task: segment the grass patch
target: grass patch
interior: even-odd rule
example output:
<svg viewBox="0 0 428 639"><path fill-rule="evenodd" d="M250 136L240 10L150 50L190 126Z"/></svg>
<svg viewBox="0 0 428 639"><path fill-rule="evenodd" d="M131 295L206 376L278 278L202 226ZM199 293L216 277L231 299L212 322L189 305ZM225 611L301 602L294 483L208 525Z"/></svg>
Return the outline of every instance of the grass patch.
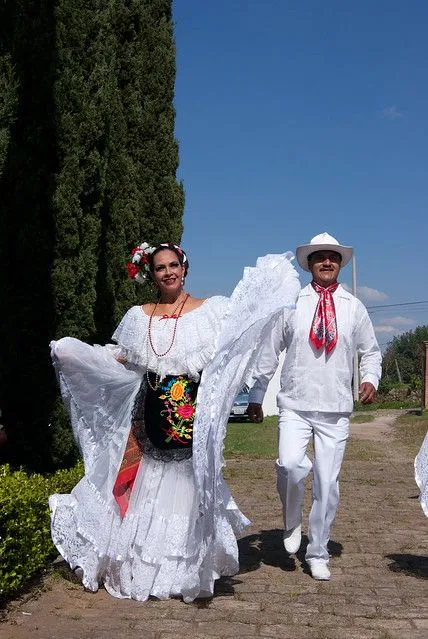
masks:
<svg viewBox="0 0 428 639"><path fill-rule="evenodd" d="M225 442L225 458L248 457L259 459L267 458L272 459L277 457L278 440L277 429L278 418L274 417L266 417L262 423L258 424L250 422L229 422L227 430L227 434Z"/></svg>
<svg viewBox="0 0 428 639"><path fill-rule="evenodd" d="M262 424L247 422L229 422L225 444L225 459L245 457L256 459L276 459L278 452L278 439L277 428L278 418L274 416L265 418ZM355 439L351 437L347 445L346 458L355 461L375 461L385 457L382 452L373 442ZM371 422L376 416L366 414L357 416L355 423ZM311 441L308 447L307 454L312 456L312 446Z"/></svg>
<svg viewBox="0 0 428 639"><path fill-rule="evenodd" d="M405 409L416 408L420 407L420 403L408 400L386 400L370 404L362 404L359 402L354 402L354 411L369 412L378 410L389 409Z"/></svg>
<svg viewBox="0 0 428 639"><path fill-rule="evenodd" d="M416 455L421 446L427 431L428 431L428 412L425 412L421 415L405 414L400 416L396 421L394 425L394 434L397 439L409 448L412 454Z"/></svg>
<svg viewBox="0 0 428 639"><path fill-rule="evenodd" d="M354 424L367 423L373 422L375 419L375 415L363 412L361 413L355 414L352 416L350 421Z"/></svg>
<svg viewBox="0 0 428 639"><path fill-rule="evenodd" d="M345 458L346 461L377 461L384 458L384 454L380 448L370 441L361 439L355 439L351 436L347 443Z"/></svg>

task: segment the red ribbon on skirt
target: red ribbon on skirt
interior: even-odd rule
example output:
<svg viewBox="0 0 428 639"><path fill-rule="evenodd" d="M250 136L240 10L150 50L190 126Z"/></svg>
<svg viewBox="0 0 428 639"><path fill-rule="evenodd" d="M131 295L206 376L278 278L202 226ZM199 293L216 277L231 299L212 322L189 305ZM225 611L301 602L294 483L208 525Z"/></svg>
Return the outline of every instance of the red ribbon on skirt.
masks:
<svg viewBox="0 0 428 639"><path fill-rule="evenodd" d="M113 489L113 495L120 508L120 513L122 520L125 515L129 505L129 501L137 473L140 462L142 458L142 453L134 434L132 425L128 438L122 461Z"/></svg>

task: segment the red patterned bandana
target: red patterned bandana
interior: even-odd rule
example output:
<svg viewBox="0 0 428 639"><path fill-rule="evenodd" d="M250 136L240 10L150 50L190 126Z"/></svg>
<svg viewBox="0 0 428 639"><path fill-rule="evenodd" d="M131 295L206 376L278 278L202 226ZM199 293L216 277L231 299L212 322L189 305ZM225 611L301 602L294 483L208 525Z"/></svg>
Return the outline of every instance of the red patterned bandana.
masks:
<svg viewBox="0 0 428 639"><path fill-rule="evenodd" d="M332 293L338 288L338 283L333 284L325 288L320 286L313 281L310 283L319 296L319 300L314 315L310 331L309 338L316 348L319 349L323 346L325 346L326 353L330 353L336 345L338 338L336 316L335 307Z"/></svg>

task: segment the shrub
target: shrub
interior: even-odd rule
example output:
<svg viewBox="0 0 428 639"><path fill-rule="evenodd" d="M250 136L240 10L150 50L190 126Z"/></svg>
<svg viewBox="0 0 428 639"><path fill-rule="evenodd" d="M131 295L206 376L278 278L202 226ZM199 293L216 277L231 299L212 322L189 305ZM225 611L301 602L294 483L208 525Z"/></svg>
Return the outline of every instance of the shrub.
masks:
<svg viewBox="0 0 428 639"><path fill-rule="evenodd" d="M73 469L61 470L52 475L44 476L37 474L30 475L22 471L11 472L8 465L0 466L0 599L15 594L34 576L45 567L48 560L55 556L56 551L50 536L50 516L48 502L49 495L56 492L70 492L71 488L79 481L83 474L83 464L79 462Z"/></svg>
<svg viewBox="0 0 428 639"><path fill-rule="evenodd" d="M397 381L388 379L384 377L382 377L379 384L378 391L378 396L384 396L388 394L391 390L399 388L401 389L403 388L407 389L407 385L399 384Z"/></svg>

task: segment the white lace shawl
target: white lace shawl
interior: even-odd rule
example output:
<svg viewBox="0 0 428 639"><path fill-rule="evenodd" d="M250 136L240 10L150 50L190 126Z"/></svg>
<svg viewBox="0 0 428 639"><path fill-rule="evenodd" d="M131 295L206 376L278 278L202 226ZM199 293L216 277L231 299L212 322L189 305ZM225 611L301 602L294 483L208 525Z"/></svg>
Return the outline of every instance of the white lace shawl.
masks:
<svg viewBox="0 0 428 639"><path fill-rule="evenodd" d="M247 267L241 280L231 296L228 313L223 320L215 355L204 370L198 394L198 404L204 408L197 412L194 425L193 450L193 460L196 482L200 497L201 510L205 516L206 528L205 535L209 536L214 515L214 529L217 520L216 513L224 507L225 486L221 471L224 464L223 449L227 423L234 398L245 381L249 379L259 347L268 336L279 314L285 309L293 310L300 288L297 274L291 263L291 252L281 255L268 255L257 260L256 267ZM239 528L239 521L234 528Z"/></svg>

